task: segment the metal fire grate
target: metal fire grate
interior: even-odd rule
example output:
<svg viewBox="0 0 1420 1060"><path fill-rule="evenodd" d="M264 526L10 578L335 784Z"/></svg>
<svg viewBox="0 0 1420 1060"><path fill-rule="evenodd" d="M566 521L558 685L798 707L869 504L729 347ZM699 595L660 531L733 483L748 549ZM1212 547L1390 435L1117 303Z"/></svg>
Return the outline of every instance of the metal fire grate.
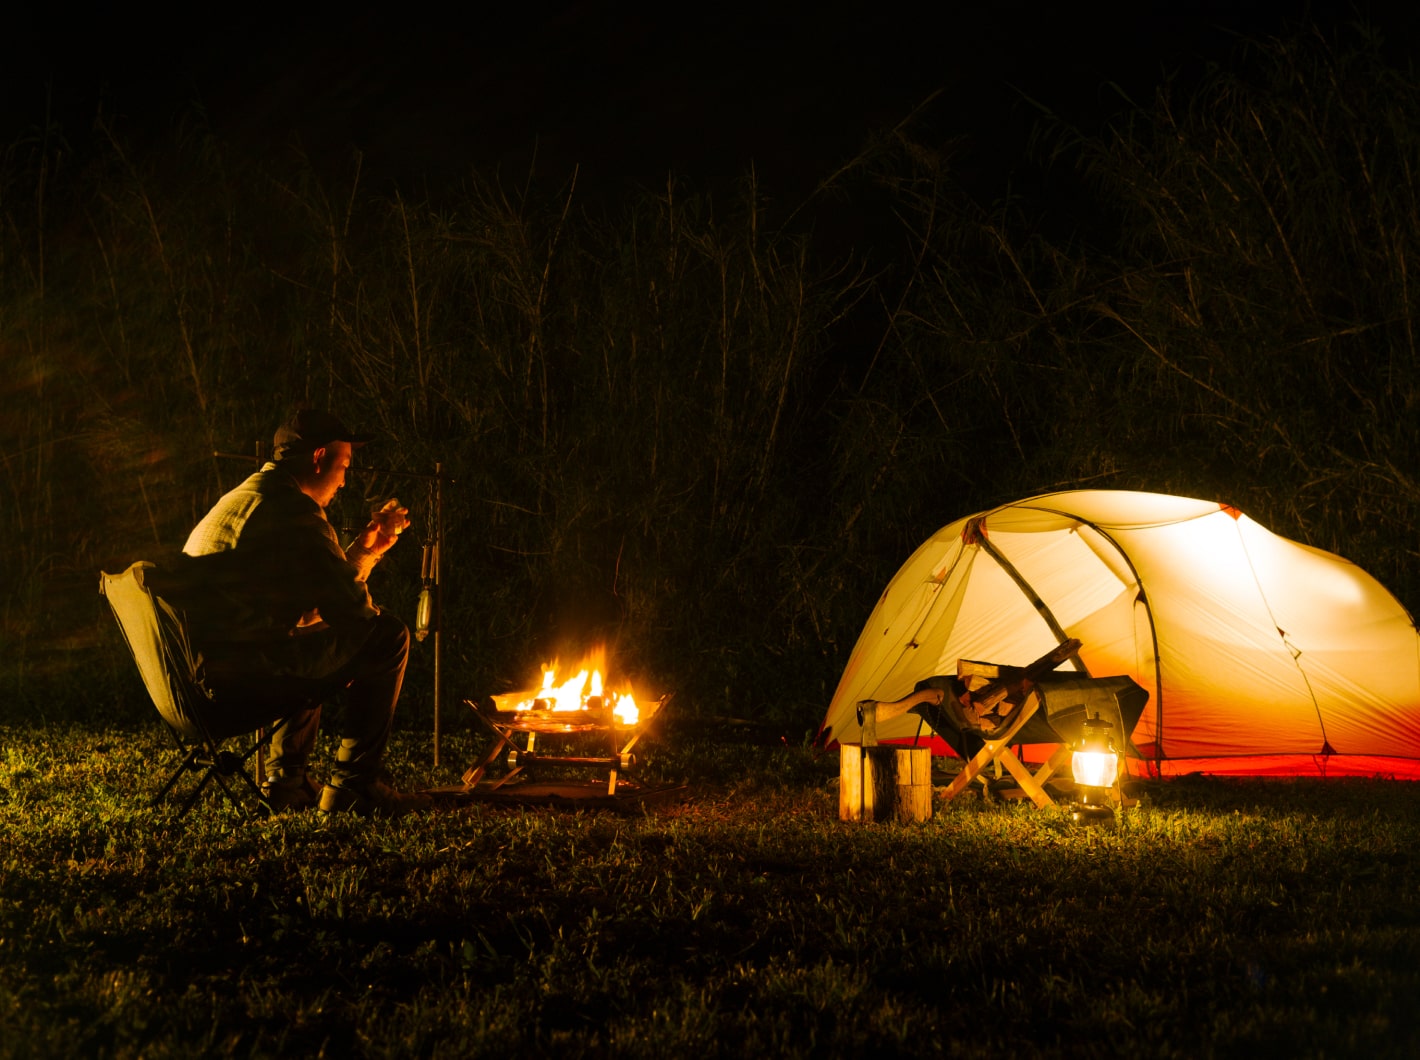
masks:
<svg viewBox="0 0 1420 1060"><path fill-rule="evenodd" d="M601 793L615 797L623 775L636 769L635 747L670 698L670 693L642 708L636 722L628 724L614 714L611 705L578 710L509 709L516 696L493 696L491 706L472 700L464 701L493 736L492 742L462 777L464 791L498 792L511 784L525 782L538 765L577 767L594 771L607 770L607 779ZM488 778L488 771L501 758L506 758L507 770L498 778ZM544 744L561 745L548 749Z"/></svg>

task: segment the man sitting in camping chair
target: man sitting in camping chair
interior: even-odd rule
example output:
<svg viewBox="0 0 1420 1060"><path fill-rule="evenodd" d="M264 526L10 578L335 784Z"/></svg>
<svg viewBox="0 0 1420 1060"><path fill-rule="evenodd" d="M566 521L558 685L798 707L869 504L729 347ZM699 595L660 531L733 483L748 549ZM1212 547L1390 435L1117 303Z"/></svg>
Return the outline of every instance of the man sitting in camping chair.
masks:
<svg viewBox="0 0 1420 1060"><path fill-rule="evenodd" d="M344 551L324 512L344 482L354 449L371 438L351 431L329 412L298 410L274 435L274 459L221 498L192 531L180 556L166 564L160 594L185 612L194 648L202 654L206 681L220 703L249 703L252 716L221 719L232 732L251 731L269 722L273 704L298 704L273 737L264 793L272 809L302 809L318 803L322 810L394 815L429 805L427 796L398 792L388 781L381 765L407 663L410 634L401 619L373 605L365 579L408 524L407 511L390 501ZM307 774L323 702L344 690L336 724L341 744L327 784L319 790Z"/></svg>

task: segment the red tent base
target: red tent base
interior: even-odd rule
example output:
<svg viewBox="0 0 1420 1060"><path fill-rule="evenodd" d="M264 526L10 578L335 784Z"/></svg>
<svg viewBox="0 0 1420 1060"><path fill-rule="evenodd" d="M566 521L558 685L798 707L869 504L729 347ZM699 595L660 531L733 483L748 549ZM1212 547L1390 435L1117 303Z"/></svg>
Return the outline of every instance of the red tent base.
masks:
<svg viewBox="0 0 1420 1060"><path fill-rule="evenodd" d="M1281 755L1172 759L1156 762L1134 759L1125 759L1130 774L1138 777L1198 775L1248 777L1306 777L1323 778L1364 777L1395 780L1420 780L1420 760L1405 758L1336 754L1332 755Z"/></svg>
<svg viewBox="0 0 1420 1060"><path fill-rule="evenodd" d="M1420 759L1340 754L1326 755L1279 754L1255 756L1179 758L1157 761L1125 757L1124 762L1130 775L1141 778L1198 775L1243 777L1304 777L1323 778L1364 777L1395 780L1420 780ZM938 736L883 740L884 744L908 747L930 746L933 756L956 757L949 745ZM1043 762L1055 749L1055 745L1039 745L1027 744L1015 749L1023 762ZM828 746L830 750L837 745L835 741Z"/></svg>

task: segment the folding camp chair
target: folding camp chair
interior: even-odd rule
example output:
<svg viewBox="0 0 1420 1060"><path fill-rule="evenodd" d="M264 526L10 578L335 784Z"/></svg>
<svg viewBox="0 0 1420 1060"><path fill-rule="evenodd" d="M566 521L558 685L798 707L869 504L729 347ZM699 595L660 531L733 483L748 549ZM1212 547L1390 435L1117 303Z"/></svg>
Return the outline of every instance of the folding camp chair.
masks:
<svg viewBox="0 0 1420 1060"><path fill-rule="evenodd" d="M179 817L186 816L210 782L246 817L270 813L264 797L247 769L247 762L266 747L277 728L269 725L258 731L242 750L228 750L223 746L228 740L212 727L217 703L201 677L201 656L193 652L183 616L153 591L148 581L156 566L141 560L119 574L100 573L100 591L109 604L156 709L184 756L149 805L157 807L168 797L186 772L202 774L180 806ZM243 800L233 787L237 777L253 799ZM285 721L272 718L277 727Z"/></svg>

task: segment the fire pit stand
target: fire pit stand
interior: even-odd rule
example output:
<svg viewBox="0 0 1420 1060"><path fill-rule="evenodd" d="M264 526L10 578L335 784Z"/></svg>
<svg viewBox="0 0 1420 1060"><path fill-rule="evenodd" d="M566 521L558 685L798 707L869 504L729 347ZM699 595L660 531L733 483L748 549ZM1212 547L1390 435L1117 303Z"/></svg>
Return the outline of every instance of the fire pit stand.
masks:
<svg viewBox="0 0 1420 1060"><path fill-rule="evenodd" d="M600 768L608 771L605 795L616 796L620 775L633 771L636 761L633 750L652 721L669 698L669 694L642 710L638 722L627 724L613 714L611 705L595 709L564 711L542 709L504 710L497 705L500 697L494 697L494 706L489 708L474 700L464 700L494 737L491 744L462 777L464 788L497 791L537 764ZM604 754L547 753L540 746L547 738L566 737L585 737L594 749L600 740ZM489 767L506 752L509 769L507 773L491 782L484 779Z"/></svg>

